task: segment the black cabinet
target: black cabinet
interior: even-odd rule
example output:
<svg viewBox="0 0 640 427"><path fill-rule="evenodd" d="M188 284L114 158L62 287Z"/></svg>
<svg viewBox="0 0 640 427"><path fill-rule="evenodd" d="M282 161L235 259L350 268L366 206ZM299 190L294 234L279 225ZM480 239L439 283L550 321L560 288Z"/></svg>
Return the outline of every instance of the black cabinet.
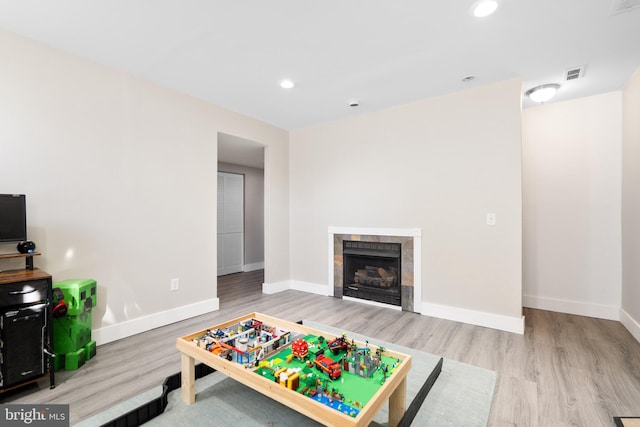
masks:
<svg viewBox="0 0 640 427"><path fill-rule="evenodd" d="M0 387L7 388L46 374L46 363L47 359L44 350L46 343L47 321L46 317L47 305L43 303L12 309L6 309L0 316L0 339L2 343L2 360L0 372Z"/></svg>
<svg viewBox="0 0 640 427"><path fill-rule="evenodd" d="M52 280L50 275L38 269L30 270L26 269L0 272L0 391L38 379L49 371L51 388L55 387L54 379L53 364L50 358L53 342L51 310L52 292Z"/></svg>

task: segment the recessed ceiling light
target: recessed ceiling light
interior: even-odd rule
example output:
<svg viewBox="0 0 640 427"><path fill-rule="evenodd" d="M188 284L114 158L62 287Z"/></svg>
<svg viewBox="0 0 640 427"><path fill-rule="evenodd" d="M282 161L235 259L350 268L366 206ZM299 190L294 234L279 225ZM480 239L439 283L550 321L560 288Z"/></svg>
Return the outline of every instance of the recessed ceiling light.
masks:
<svg viewBox="0 0 640 427"><path fill-rule="evenodd" d="M290 89L294 87L295 85L293 81L286 79L287 80L283 80L280 82L280 86L285 89Z"/></svg>
<svg viewBox="0 0 640 427"><path fill-rule="evenodd" d="M471 8L472 14L476 17L481 18L490 15L495 12L498 6L498 2L495 0L483 0L475 2Z"/></svg>
<svg viewBox="0 0 640 427"><path fill-rule="evenodd" d="M559 84L544 84L546 85L541 85L528 90L525 94L527 96L534 102L542 103L546 102L553 97L556 93L560 86Z"/></svg>

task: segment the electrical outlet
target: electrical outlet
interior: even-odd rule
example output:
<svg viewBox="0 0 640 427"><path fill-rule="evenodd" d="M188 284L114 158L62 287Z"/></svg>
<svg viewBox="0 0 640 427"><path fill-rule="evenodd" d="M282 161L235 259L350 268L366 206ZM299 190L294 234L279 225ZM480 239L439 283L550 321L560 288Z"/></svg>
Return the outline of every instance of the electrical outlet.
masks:
<svg viewBox="0 0 640 427"><path fill-rule="evenodd" d="M496 224L496 214L494 213L487 213L486 216L486 224L490 226L495 226Z"/></svg>
<svg viewBox="0 0 640 427"><path fill-rule="evenodd" d="M171 280L170 291L178 291L179 289L179 278L175 278Z"/></svg>

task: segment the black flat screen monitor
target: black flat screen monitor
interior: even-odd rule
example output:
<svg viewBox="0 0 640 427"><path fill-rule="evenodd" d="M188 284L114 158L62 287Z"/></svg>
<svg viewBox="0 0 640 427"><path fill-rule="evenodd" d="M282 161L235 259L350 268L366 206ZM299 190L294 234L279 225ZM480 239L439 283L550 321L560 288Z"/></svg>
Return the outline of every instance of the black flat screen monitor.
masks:
<svg viewBox="0 0 640 427"><path fill-rule="evenodd" d="M13 194L0 194L0 243L27 241L26 215L26 200L25 195Z"/></svg>

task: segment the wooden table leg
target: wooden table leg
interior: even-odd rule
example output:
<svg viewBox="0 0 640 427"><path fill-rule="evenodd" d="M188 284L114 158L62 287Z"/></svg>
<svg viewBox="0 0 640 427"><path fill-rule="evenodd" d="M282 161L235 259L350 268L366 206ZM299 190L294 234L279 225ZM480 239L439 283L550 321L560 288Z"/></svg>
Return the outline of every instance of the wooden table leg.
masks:
<svg viewBox="0 0 640 427"><path fill-rule="evenodd" d="M183 353L181 356L181 395L182 401L188 405L195 403L195 362L194 358Z"/></svg>
<svg viewBox="0 0 640 427"><path fill-rule="evenodd" d="M401 420L406 410L406 376L393 392L389 398L389 427L396 427Z"/></svg>

